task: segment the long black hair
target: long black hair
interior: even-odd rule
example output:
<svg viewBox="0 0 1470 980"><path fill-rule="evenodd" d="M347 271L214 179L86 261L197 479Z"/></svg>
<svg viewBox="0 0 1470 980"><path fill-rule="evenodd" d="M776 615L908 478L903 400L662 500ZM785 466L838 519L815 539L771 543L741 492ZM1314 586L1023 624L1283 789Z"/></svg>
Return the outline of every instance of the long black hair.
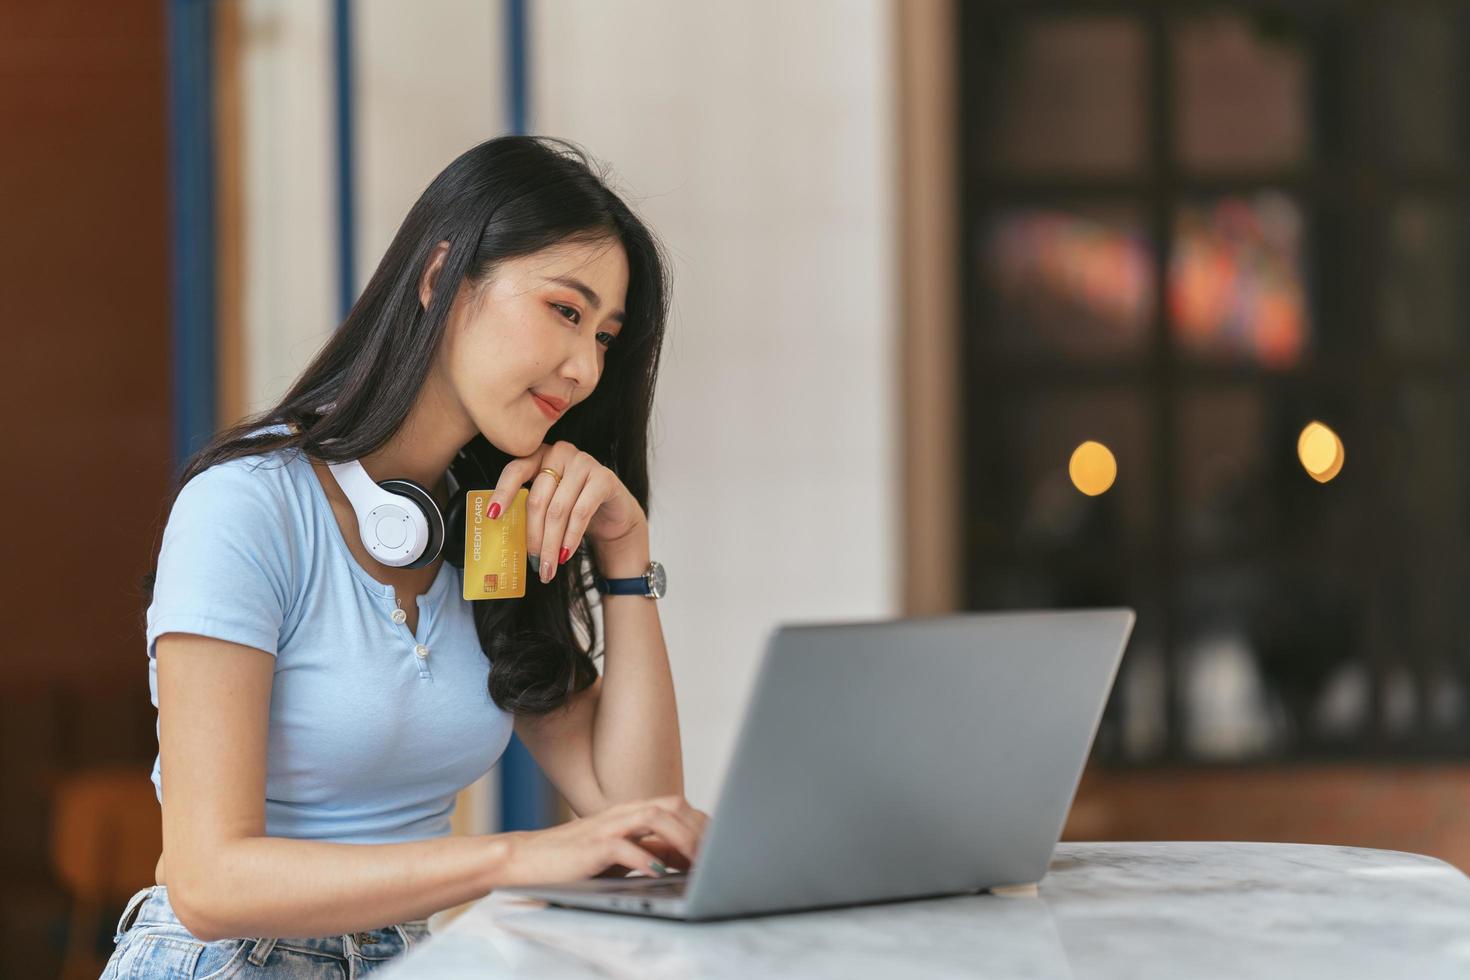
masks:
<svg viewBox="0 0 1470 980"><path fill-rule="evenodd" d="M571 141L542 136L505 136L484 141L460 155L435 178L411 208L363 292L342 323L277 405L218 433L182 466L172 497L191 479L216 463L284 449L327 464L361 458L383 446L405 421L429 372L460 283L484 284L502 262L563 243L616 241L625 249L629 267L626 319L593 394L566 412L548 431L546 443L568 440L614 471L647 513L649 502L647 432L669 301L668 267L659 241L594 171L588 154ZM551 711L594 682L598 674L590 653L599 644L587 595L594 572L585 540L551 584L529 575L522 600L473 602L474 621L483 652L490 659L489 694L501 709L531 715ZM450 464L454 481L464 489L491 489L511 457L477 433ZM463 494L451 510L444 559L462 566ZM420 305L419 282L438 242L450 243L427 308ZM151 603L157 566L143 577L142 590ZM284 426L291 431L250 436L260 428Z"/></svg>

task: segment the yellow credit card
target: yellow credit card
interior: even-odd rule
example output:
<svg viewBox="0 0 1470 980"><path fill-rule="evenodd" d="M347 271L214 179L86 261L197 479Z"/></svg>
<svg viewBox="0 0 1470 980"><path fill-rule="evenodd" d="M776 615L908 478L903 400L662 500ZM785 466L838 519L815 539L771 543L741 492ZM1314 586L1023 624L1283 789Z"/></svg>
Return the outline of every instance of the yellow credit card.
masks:
<svg viewBox="0 0 1470 980"><path fill-rule="evenodd" d="M467 600L516 598L524 597L526 586L526 504L529 488L520 488L505 511L495 521L488 518L486 512L493 490L473 490L466 493L463 597Z"/></svg>

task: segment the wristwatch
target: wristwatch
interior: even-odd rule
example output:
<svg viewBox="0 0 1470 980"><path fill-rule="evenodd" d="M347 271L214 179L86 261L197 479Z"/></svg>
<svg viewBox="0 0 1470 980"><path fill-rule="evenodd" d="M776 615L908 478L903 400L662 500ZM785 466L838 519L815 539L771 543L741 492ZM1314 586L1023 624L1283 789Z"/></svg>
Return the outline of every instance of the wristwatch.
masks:
<svg viewBox="0 0 1470 980"><path fill-rule="evenodd" d="M644 574L640 576L610 579L598 575L593 582L599 593L617 595L640 595L655 599L663 597L666 592L666 576L664 568L658 561L651 560Z"/></svg>

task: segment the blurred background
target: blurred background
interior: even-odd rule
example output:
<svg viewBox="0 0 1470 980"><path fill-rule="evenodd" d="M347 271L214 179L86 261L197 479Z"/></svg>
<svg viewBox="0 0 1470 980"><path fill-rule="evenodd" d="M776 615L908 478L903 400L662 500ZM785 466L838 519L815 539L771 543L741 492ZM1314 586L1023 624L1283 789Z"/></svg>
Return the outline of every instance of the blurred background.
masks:
<svg viewBox="0 0 1470 980"><path fill-rule="evenodd" d="M654 416L651 533L671 586L660 607L678 692L689 800L712 810L756 664L775 624L995 609L1131 604L1140 616L1065 833L1069 839L1239 839L1335 843L1428 852L1470 870L1470 697L1466 637L1467 364L1470 16L1457 2L1287 4L934 0L124 0L0 1L4 321L10 356L5 496L17 520L7 592L18 603L1 702L0 977L97 976L125 898L151 883L161 835L149 772L157 748L137 579L153 563L177 466L214 431L274 402L336 326L417 195L440 169L475 142L510 131L564 135L583 144L669 247L676 291ZM500 765L459 797L458 834L546 826L570 815L516 742Z"/></svg>

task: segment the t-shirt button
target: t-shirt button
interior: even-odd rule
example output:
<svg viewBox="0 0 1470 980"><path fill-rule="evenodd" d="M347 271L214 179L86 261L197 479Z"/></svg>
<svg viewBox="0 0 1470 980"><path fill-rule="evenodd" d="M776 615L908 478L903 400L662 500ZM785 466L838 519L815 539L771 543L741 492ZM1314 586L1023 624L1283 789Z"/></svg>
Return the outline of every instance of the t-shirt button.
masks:
<svg viewBox="0 0 1470 980"><path fill-rule="evenodd" d="M424 644L419 644L415 646L414 651L417 656L422 659L427 658L429 654L429 650Z"/></svg>
<svg viewBox="0 0 1470 980"><path fill-rule="evenodd" d="M405 611L401 609L396 609L391 612L391 617L394 623L399 624L406 622L407 616Z"/></svg>

